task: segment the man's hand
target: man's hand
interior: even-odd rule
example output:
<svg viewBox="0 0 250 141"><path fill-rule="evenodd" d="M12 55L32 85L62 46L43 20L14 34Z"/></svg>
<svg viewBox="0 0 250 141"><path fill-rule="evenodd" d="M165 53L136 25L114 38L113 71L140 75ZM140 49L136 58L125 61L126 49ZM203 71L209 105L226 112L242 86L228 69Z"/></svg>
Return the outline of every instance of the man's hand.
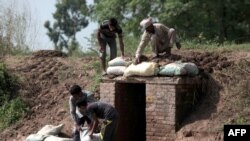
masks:
<svg viewBox="0 0 250 141"><path fill-rule="evenodd" d="M99 51L102 53L104 52L104 47L100 47Z"/></svg>
<svg viewBox="0 0 250 141"><path fill-rule="evenodd" d="M89 136L92 140L93 138L93 134L89 134Z"/></svg>
<svg viewBox="0 0 250 141"><path fill-rule="evenodd" d="M140 57L136 57L134 63L134 65L136 65L140 63Z"/></svg>
<svg viewBox="0 0 250 141"><path fill-rule="evenodd" d="M124 55L120 55L122 56L120 57L124 59L126 57Z"/></svg>

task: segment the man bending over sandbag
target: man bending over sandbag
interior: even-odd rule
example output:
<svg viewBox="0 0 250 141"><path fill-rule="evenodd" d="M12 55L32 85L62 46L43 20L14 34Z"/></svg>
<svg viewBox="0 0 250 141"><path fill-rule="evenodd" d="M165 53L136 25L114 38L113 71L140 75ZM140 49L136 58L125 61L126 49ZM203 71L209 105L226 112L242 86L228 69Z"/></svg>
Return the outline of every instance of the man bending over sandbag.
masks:
<svg viewBox="0 0 250 141"><path fill-rule="evenodd" d="M165 53L164 56L167 57L171 54L171 49L175 43L177 48L180 49L181 47L181 45L178 36L176 35L176 31L174 28L170 28L160 23L153 23L152 19L150 18L146 18L148 19L145 19L140 22L140 26L142 26L145 31L144 31L140 42L136 52L136 57L135 64L137 64L141 62L140 58L142 54L144 49L147 45L150 41L151 42L152 50L153 51L155 55L154 58L155 58L159 57L160 53Z"/></svg>
<svg viewBox="0 0 250 141"><path fill-rule="evenodd" d="M95 130L98 125L99 122L98 119L103 119L104 121L105 126L101 131L101 133L103 141L115 141L115 137L117 129L118 124L118 120L119 116L117 110L112 106L106 103L101 102L97 102L91 103L90 104L83 100L77 102L77 105L80 111L83 112L87 113L88 116L92 118L92 122L89 127L89 136L92 137Z"/></svg>
<svg viewBox="0 0 250 141"><path fill-rule="evenodd" d="M70 89L70 93L71 95L69 99L70 112L71 116L74 121L76 130L74 132L73 141L80 141L80 137L79 132L81 130L80 125L84 124L85 121L90 122L90 119L84 114L86 113L81 113L77 110L76 105L77 101L82 100L84 100L91 103L91 102L95 102L96 100L91 92L87 91L83 91L79 85L73 85Z"/></svg>

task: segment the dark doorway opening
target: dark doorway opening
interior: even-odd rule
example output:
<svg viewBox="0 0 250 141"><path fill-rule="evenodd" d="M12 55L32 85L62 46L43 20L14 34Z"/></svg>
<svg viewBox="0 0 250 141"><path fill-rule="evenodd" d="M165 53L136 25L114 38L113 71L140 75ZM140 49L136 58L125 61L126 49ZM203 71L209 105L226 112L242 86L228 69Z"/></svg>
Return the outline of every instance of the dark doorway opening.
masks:
<svg viewBox="0 0 250 141"><path fill-rule="evenodd" d="M115 100L115 107L116 107L118 111L120 116L119 121L119 125L117 133L117 140L115 141L145 141L146 139L146 99L145 84L141 83L117 83L116 85Z"/></svg>

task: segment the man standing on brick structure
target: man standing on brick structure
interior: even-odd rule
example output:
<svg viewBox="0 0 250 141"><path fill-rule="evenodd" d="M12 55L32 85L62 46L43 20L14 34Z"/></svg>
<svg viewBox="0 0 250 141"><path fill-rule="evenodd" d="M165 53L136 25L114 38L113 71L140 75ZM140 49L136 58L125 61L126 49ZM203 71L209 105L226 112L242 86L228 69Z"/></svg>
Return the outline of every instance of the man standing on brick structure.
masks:
<svg viewBox="0 0 250 141"><path fill-rule="evenodd" d="M106 103L100 102L96 102L88 104L86 101L83 100L76 103L80 111L85 112L86 112L88 116L92 118L92 123L90 124L88 132L90 137L92 138L92 136L99 122L98 119L103 119L104 121L105 127L102 129L101 130L102 140L105 141L115 141L115 138L118 124L118 120L119 116L117 110L111 105Z"/></svg>
<svg viewBox="0 0 250 141"><path fill-rule="evenodd" d="M140 63L140 58L142 54L144 49L151 40L152 51L153 51L155 55L154 58L155 58L159 57L160 53L165 53L164 56L168 57L171 53L171 49L175 43L177 48L180 49L181 47L181 45L178 37L174 28L169 28L166 26L160 23L153 23L151 18L146 18L148 19L145 19L140 22L140 26L142 26L145 30L141 38L141 40L137 49L136 53L136 57L135 64Z"/></svg>
<svg viewBox="0 0 250 141"><path fill-rule="evenodd" d="M110 18L110 19L103 22L102 23L99 28L97 32L97 37L100 48L99 50L101 54L100 56L103 72L102 76L106 74L106 47L108 43L110 50L110 57L109 59L111 60L117 57L117 51L116 36L116 32L118 35L120 48L122 58L124 55L124 46L122 33L122 29L115 18Z"/></svg>

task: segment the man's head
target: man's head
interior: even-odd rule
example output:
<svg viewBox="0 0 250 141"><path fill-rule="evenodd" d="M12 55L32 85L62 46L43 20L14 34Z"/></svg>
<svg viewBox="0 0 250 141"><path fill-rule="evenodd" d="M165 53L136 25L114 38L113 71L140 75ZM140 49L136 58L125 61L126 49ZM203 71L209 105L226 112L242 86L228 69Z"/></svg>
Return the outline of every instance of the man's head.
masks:
<svg viewBox="0 0 250 141"><path fill-rule="evenodd" d="M148 19L144 19L140 22L140 26L144 27L142 28L144 29L148 32L150 33L154 33L154 28L152 20L152 18L146 18Z"/></svg>
<svg viewBox="0 0 250 141"><path fill-rule="evenodd" d="M70 93L73 97L78 99L81 95L82 91L81 87L78 85L73 85L70 89Z"/></svg>
<svg viewBox="0 0 250 141"><path fill-rule="evenodd" d="M85 100L81 100L77 101L76 105L78 108L80 112L85 112L86 110L87 105L87 101Z"/></svg>
<svg viewBox="0 0 250 141"><path fill-rule="evenodd" d="M114 18L110 18L109 21L109 27L112 32L116 27L118 23L116 19Z"/></svg>

